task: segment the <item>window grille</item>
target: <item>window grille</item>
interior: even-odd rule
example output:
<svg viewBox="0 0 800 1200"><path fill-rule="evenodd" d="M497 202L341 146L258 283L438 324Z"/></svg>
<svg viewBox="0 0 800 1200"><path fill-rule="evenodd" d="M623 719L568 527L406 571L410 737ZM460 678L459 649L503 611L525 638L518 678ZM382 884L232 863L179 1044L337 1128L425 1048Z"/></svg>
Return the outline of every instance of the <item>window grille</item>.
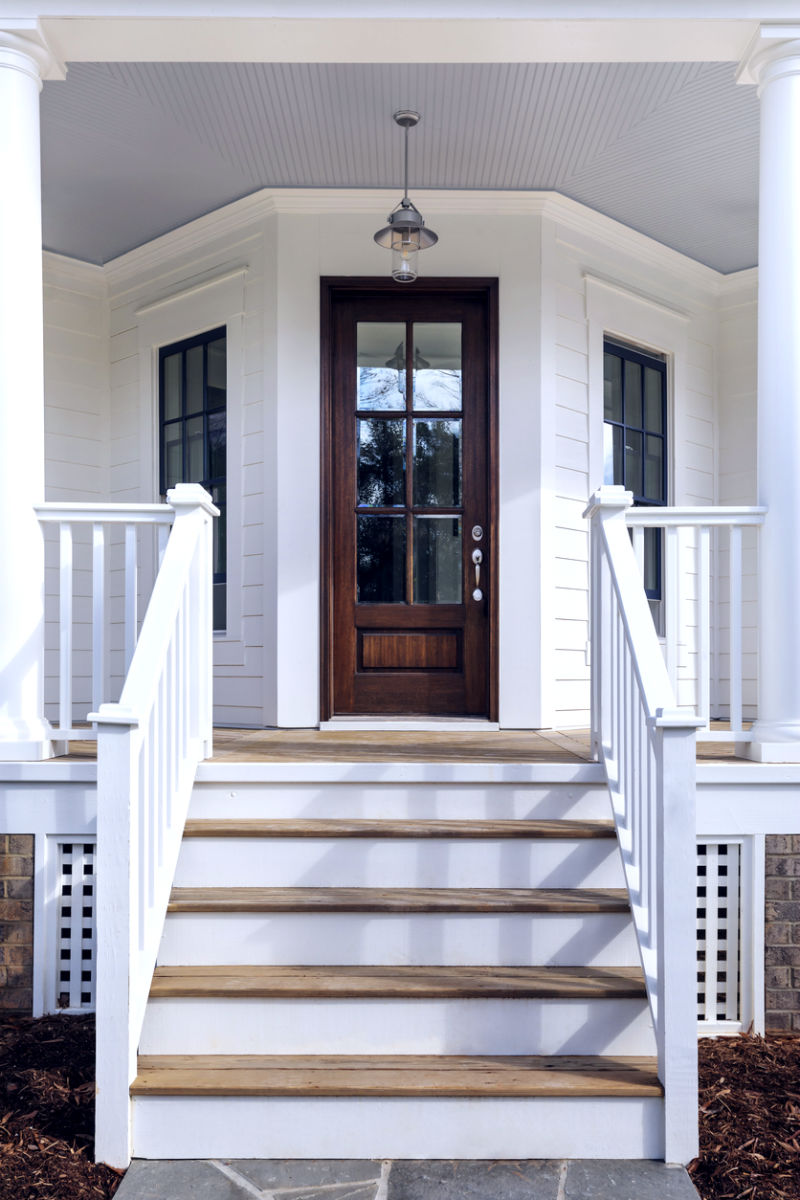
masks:
<svg viewBox="0 0 800 1200"><path fill-rule="evenodd" d="M55 987L54 1008L71 1011L93 1010L95 1005L96 959L96 909L95 842L75 841L58 843L56 898L57 904L57 918Z"/></svg>
<svg viewBox="0 0 800 1200"><path fill-rule="evenodd" d="M700 841L697 848L697 987L698 1020L705 1025L742 1021L740 964L741 958L741 845L737 842Z"/></svg>

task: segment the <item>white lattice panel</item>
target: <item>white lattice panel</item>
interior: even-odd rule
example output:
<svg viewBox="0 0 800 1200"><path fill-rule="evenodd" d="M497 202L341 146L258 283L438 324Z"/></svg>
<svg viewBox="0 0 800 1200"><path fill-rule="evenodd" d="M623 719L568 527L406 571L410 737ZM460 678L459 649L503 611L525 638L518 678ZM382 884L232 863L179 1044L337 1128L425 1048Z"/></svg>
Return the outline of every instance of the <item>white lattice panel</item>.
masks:
<svg viewBox="0 0 800 1200"><path fill-rule="evenodd" d="M738 842L704 841L697 843L697 982L698 1020L702 1023L741 1022L742 1014L740 998L741 876L741 846Z"/></svg>
<svg viewBox="0 0 800 1200"><path fill-rule="evenodd" d="M53 1008L65 1010L93 1010L95 1005L96 955L96 931L95 844L86 840L57 843L56 903L57 915L55 988Z"/></svg>

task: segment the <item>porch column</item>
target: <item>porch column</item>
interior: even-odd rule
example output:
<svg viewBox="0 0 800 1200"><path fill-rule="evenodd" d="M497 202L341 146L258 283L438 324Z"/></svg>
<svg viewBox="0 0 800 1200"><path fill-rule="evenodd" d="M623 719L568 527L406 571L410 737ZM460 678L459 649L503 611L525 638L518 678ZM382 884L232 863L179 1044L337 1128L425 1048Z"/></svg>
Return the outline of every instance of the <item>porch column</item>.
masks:
<svg viewBox="0 0 800 1200"><path fill-rule="evenodd" d="M759 610L758 717L749 754L760 761L800 761L800 26L761 26L740 72L739 81L757 84L760 101L760 146L758 300L758 504L769 506L759 544L758 600Z"/></svg>
<svg viewBox="0 0 800 1200"><path fill-rule="evenodd" d="M43 74L50 69L51 59L35 28L21 31L0 28L0 760L46 758L52 753L51 729L43 717L44 591L43 536L32 505L44 499L43 304L39 103Z"/></svg>

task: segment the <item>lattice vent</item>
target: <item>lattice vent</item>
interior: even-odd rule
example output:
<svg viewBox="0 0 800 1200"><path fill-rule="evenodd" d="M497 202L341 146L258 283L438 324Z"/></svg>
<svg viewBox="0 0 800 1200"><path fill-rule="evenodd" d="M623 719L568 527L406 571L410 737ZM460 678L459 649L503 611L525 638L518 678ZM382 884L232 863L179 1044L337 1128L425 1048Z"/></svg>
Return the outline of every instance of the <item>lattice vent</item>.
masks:
<svg viewBox="0 0 800 1200"><path fill-rule="evenodd" d="M95 843L90 841L58 842L57 901L57 957L55 999L58 1008L72 1010L93 1010L95 1005L96 959L96 915Z"/></svg>
<svg viewBox="0 0 800 1200"><path fill-rule="evenodd" d="M697 849L697 932L698 944L697 997L699 1021L709 1023L741 1021L740 987L740 940L741 846L737 843L699 842Z"/></svg>

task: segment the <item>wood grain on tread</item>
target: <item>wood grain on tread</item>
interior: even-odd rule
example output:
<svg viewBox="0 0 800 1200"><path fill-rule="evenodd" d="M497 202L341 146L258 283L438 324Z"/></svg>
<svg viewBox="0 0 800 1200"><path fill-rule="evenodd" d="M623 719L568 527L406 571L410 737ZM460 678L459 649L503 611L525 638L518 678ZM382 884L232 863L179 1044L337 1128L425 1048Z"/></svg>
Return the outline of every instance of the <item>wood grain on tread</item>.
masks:
<svg viewBox="0 0 800 1200"><path fill-rule="evenodd" d="M130 1090L134 1095L323 1096L497 1097L501 1096L658 1097L663 1094L657 1075L655 1058L643 1057L560 1056L217 1056L156 1056L139 1058L139 1073Z"/></svg>
<svg viewBox="0 0 800 1200"><path fill-rule="evenodd" d="M621 913L629 911L626 889L504 889L412 888L284 887L280 888L236 887L219 888L179 887L172 890L169 906L169 912L354 912L421 913Z"/></svg>
<svg viewBox="0 0 800 1200"><path fill-rule="evenodd" d="M183 836L193 838L257 837L366 838L443 838L494 839L517 838L573 840L572 839L615 838L614 822L609 820L486 820L300 819L191 819L186 822Z"/></svg>
<svg viewBox="0 0 800 1200"><path fill-rule="evenodd" d="M412 999L447 998L495 998L622 999L646 997L643 974L639 967L467 966L415 966L401 965L373 966L282 966L266 965L214 966L160 966L155 971L150 996L165 997L360 998L399 997Z"/></svg>

